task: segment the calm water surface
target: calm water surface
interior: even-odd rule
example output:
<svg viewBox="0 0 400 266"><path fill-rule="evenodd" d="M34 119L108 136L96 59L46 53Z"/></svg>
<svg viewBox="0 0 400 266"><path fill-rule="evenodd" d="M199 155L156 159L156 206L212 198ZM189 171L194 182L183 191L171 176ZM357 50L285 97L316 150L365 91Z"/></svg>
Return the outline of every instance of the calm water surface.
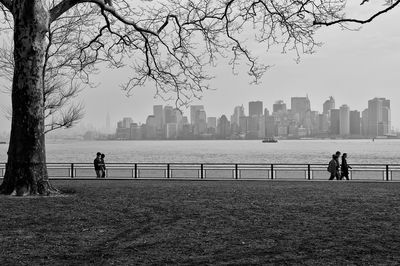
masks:
<svg viewBox="0 0 400 266"><path fill-rule="evenodd" d="M99 151L106 154L106 162L200 162L207 163L212 162L223 163L327 163L336 149L349 154L349 163L379 163L400 164L400 140L363 140L282 140L277 143L263 143L259 140L211 140L209 141L63 141L47 143L47 162L92 162L96 152ZM8 145L0 145L0 162L5 162L7 158L7 151Z"/></svg>

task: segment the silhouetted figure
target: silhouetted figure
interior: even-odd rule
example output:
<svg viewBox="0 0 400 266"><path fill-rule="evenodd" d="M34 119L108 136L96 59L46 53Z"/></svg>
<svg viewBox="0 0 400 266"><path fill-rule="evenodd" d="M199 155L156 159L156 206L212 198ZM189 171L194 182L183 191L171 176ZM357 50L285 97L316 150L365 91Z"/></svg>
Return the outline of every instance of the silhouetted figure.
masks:
<svg viewBox="0 0 400 266"><path fill-rule="evenodd" d="M346 178L346 180L349 180L349 169L352 169L352 167L348 165L347 160L347 153L343 153L342 157L341 170L341 179Z"/></svg>
<svg viewBox="0 0 400 266"><path fill-rule="evenodd" d="M101 166L100 164L102 172L102 176L100 177L105 178L106 172L106 168L104 160L105 156L105 154L101 154Z"/></svg>
<svg viewBox="0 0 400 266"><path fill-rule="evenodd" d="M336 178L337 180L341 180L340 165L339 160L341 153L342 152L338 151L335 153L336 157L337 167Z"/></svg>
<svg viewBox="0 0 400 266"><path fill-rule="evenodd" d="M333 180L336 176L337 179L337 173L338 169L337 164L337 158L336 154L333 154L332 157L331 161L329 162L328 169L327 169L330 174L329 180Z"/></svg>
<svg viewBox="0 0 400 266"><path fill-rule="evenodd" d="M101 159L101 153L99 152L97 152L96 157L94 160L94 169L96 173L97 178L100 178L102 176Z"/></svg>

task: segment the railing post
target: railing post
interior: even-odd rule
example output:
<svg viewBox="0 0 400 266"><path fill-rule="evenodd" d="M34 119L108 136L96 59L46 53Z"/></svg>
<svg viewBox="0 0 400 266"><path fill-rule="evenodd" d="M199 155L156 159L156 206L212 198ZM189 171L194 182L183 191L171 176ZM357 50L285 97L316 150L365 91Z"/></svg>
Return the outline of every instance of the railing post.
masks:
<svg viewBox="0 0 400 266"><path fill-rule="evenodd" d="M387 181L391 180L389 178L389 165L386 165L386 181Z"/></svg>
<svg viewBox="0 0 400 266"><path fill-rule="evenodd" d="M167 179L171 178L170 177L170 165L168 162L167 167Z"/></svg>
<svg viewBox="0 0 400 266"><path fill-rule="evenodd" d="M235 164L235 179L238 179L239 172L238 169L238 164Z"/></svg>
<svg viewBox="0 0 400 266"><path fill-rule="evenodd" d="M275 165L271 164L271 179L274 179L274 166Z"/></svg>
<svg viewBox="0 0 400 266"><path fill-rule="evenodd" d="M74 178L74 163L71 163L70 172L71 170L71 178Z"/></svg>
<svg viewBox="0 0 400 266"><path fill-rule="evenodd" d="M134 177L135 179L139 176L138 175L137 162L136 164L135 162L134 167Z"/></svg>
<svg viewBox="0 0 400 266"><path fill-rule="evenodd" d="M311 180L311 168L309 163L307 166L307 176L308 180Z"/></svg>
<svg viewBox="0 0 400 266"><path fill-rule="evenodd" d="M202 163L200 166L200 178L203 179L204 177L204 166Z"/></svg>

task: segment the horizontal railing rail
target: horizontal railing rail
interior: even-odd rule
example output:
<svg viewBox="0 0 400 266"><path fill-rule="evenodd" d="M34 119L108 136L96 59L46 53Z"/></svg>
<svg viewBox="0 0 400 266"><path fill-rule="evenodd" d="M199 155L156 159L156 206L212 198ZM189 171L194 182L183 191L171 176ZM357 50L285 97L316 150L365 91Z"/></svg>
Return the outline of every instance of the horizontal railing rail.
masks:
<svg viewBox="0 0 400 266"><path fill-rule="evenodd" d="M330 175L327 170L327 164L309 163L291 163L287 164L283 163L106 163L105 178L110 179L215 179L255 179L259 180L266 179L297 180L301 179L310 180L327 180ZM367 180L400 181L400 164L351 164L352 169L349 169L349 178L352 180ZM47 163L49 178L54 179L95 179L96 175L92 163ZM4 177L6 165L5 163L0 163L0 178Z"/></svg>

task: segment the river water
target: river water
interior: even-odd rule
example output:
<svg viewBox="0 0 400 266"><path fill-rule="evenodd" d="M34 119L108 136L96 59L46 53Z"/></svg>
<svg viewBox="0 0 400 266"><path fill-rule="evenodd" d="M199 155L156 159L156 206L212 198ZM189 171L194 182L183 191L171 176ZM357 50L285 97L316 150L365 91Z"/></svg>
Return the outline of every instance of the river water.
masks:
<svg viewBox="0 0 400 266"><path fill-rule="evenodd" d="M395 139L389 140L379 139L374 141L368 140L281 140L277 143L263 143L259 140L218 140L196 141L60 141L47 143L47 162L81 163L91 163L98 151L106 154L106 162L123 163L133 162L180 163L267 163L327 163L331 159L331 155L338 150L348 153L348 163L367 163L400 164L400 140ZM6 162L8 145L4 144L0 146L0 162Z"/></svg>

